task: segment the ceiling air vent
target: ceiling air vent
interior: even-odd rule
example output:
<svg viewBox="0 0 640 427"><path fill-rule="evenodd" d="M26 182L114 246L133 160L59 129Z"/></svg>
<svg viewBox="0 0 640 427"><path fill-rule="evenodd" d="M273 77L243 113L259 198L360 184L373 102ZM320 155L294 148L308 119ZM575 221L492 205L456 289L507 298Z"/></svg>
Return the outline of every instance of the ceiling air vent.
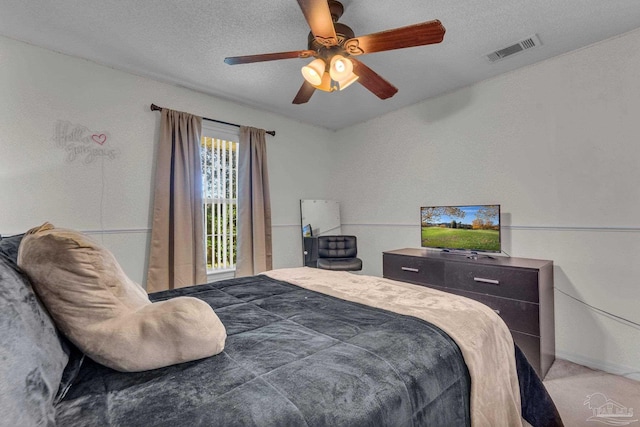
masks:
<svg viewBox="0 0 640 427"><path fill-rule="evenodd" d="M529 49L540 46L542 44L536 34L532 36L514 44L504 48L491 53L487 55L487 57L491 63L495 62L523 51Z"/></svg>

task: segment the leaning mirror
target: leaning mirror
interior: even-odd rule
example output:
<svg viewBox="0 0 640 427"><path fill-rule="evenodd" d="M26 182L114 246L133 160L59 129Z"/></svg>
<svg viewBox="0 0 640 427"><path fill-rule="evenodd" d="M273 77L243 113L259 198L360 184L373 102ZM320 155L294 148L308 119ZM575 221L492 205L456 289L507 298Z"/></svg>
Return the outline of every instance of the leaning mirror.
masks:
<svg viewBox="0 0 640 427"><path fill-rule="evenodd" d="M300 206L303 246L304 266L315 267L317 260L317 237L323 235L341 235L341 228L340 209L339 202L328 200L300 200Z"/></svg>

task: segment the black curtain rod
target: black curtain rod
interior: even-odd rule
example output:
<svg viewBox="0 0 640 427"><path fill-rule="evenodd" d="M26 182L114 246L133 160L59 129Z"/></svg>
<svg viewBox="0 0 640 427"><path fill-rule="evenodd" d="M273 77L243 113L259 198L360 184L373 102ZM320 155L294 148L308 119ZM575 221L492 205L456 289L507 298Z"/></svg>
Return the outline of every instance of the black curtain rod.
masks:
<svg viewBox="0 0 640 427"><path fill-rule="evenodd" d="M201 118L204 120L210 121L214 122L227 125L238 127L240 127L240 125L236 124L208 118L204 117ZM158 106L152 103L150 107L151 111L162 111L163 109L164 108ZM266 131L265 133L275 136L276 132L277 131Z"/></svg>

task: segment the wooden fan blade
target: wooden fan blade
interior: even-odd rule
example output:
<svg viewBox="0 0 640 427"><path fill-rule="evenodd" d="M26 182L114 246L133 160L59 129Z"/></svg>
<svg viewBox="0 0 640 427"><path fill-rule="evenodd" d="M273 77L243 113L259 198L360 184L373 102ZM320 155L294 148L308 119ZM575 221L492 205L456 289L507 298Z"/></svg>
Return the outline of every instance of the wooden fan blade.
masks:
<svg viewBox="0 0 640 427"><path fill-rule="evenodd" d="M308 102L311 97L316 89L315 87L305 80L302 85L297 94L292 102L294 104L302 104Z"/></svg>
<svg viewBox="0 0 640 427"><path fill-rule="evenodd" d="M353 38L345 41L343 48L351 55L359 55L371 53L439 43L444 39L445 29L439 20L434 20L426 22Z"/></svg>
<svg viewBox="0 0 640 427"><path fill-rule="evenodd" d="M312 50L303 50L299 51L295 51L272 53L253 55L230 57L225 58L224 62L230 65L242 64L260 62L284 59L299 58L307 58L313 56L316 52Z"/></svg>
<svg viewBox="0 0 640 427"><path fill-rule="evenodd" d="M353 73L359 77L357 81L358 82L381 99L386 99L392 97L397 93L398 89L375 72L363 63L352 57L350 59L354 64Z"/></svg>
<svg viewBox="0 0 640 427"><path fill-rule="evenodd" d="M329 6L327 0L298 0L298 3L316 41L321 44L328 47L338 45L338 42Z"/></svg>

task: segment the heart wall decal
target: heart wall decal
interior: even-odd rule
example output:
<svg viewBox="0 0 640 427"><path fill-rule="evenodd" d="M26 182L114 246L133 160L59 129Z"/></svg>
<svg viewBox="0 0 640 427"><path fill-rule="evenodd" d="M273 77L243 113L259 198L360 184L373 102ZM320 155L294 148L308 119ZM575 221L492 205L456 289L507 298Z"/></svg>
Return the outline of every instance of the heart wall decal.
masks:
<svg viewBox="0 0 640 427"><path fill-rule="evenodd" d="M93 141L101 145L103 145L106 141L107 140L107 136L104 134L93 134L91 137Z"/></svg>

